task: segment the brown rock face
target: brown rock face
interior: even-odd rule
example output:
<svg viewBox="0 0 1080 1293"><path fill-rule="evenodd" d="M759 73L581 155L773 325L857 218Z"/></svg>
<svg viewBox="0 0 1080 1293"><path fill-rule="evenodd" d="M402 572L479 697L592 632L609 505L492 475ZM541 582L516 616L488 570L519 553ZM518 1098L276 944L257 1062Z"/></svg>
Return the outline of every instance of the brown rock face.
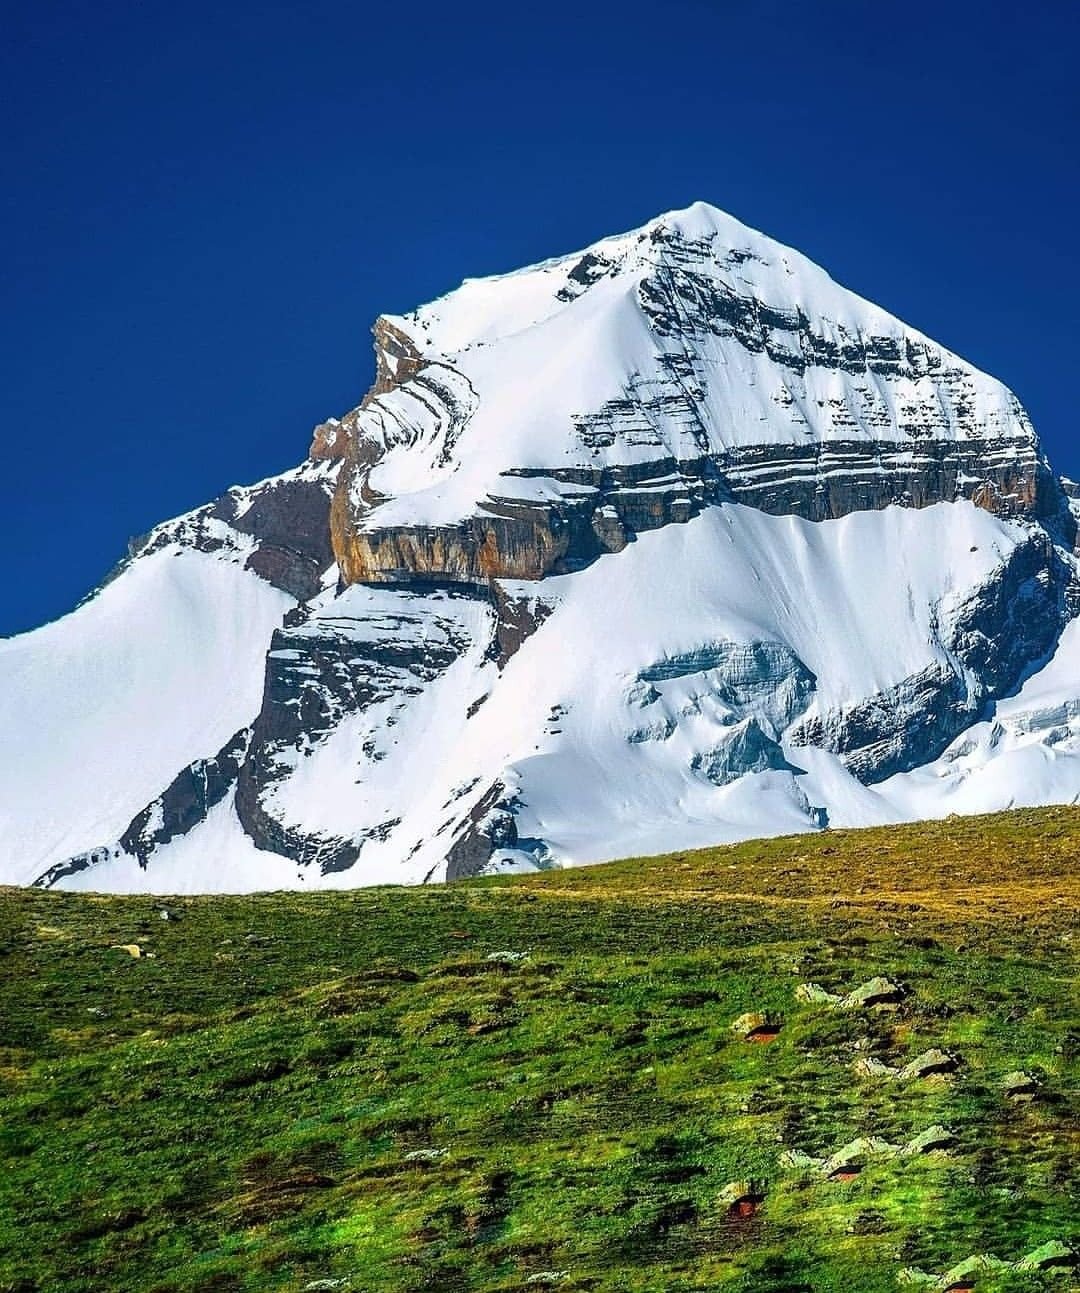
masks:
<svg viewBox="0 0 1080 1293"><path fill-rule="evenodd" d="M492 580L491 589L497 612L494 655L500 671L529 637L538 630L554 609L538 595L520 597L512 594L496 580Z"/></svg>
<svg viewBox="0 0 1080 1293"><path fill-rule="evenodd" d="M315 427L309 453L309 457L317 461L328 461L339 460L345 456L348 438L344 422L336 418L331 418Z"/></svg>
<svg viewBox="0 0 1080 1293"><path fill-rule="evenodd" d="M303 601L315 595L321 586L321 578L334 559L330 539L329 517L335 474L334 469L310 461L298 469L248 488L236 487L197 510L160 525L146 535L130 540L129 557L108 576L114 579L132 558L178 543L202 552L230 551L247 552L245 566L276 587Z"/></svg>
<svg viewBox="0 0 1080 1293"><path fill-rule="evenodd" d="M355 441L357 433L357 415L379 395L387 393L419 372L425 362L408 337L386 319L380 316L373 328L377 364L375 381L358 408L341 418L331 418L315 427L308 457L317 460L336 460L345 458L351 441Z"/></svg>
<svg viewBox="0 0 1080 1293"><path fill-rule="evenodd" d="M838 518L856 510L876 510L892 505L919 507L963 499L1003 517L1027 516L1049 521L1058 516L1068 526L1068 511L1056 482L1032 446L941 443L920 446L917 460L901 445L831 444L798 451L786 446L770 446L678 463L668 458L621 472L554 469L545 473L577 490L555 503L536 504L507 498L482 502L474 516L450 526L367 527L365 508L356 507L356 498L378 501L366 488L366 473L372 463L360 460L370 443L351 444L331 510L333 548L345 582L393 583L427 579L480 584L498 578L534 580L583 566L604 552L618 552L638 533L691 519L709 504L739 502L776 515L794 514L815 521ZM513 492L513 478L507 478L507 493Z"/></svg>
<svg viewBox="0 0 1080 1293"><path fill-rule="evenodd" d="M483 584L494 578L538 580L555 569L568 550L569 530L557 535L543 518L484 517L473 518L453 527L419 527L348 531L343 535L335 534L335 549L345 582L393 583L427 579Z"/></svg>

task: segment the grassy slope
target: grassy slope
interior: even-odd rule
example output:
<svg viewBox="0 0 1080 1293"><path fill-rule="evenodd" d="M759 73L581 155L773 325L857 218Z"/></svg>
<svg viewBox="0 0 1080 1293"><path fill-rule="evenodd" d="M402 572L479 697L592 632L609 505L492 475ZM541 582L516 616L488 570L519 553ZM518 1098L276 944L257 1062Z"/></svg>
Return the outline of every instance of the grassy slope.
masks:
<svg viewBox="0 0 1080 1293"><path fill-rule="evenodd" d="M0 890L0 1290L299 1290L317 1280L366 1291L425 1290L630 1290L893 1290L902 1265L939 1271L978 1251L1015 1259L1049 1238L1068 1238L1077 1159L1075 945L1080 809L1051 809L917 826L796 837L581 870L417 890L161 900ZM936 1121L952 1127L961 1142L953 1156L884 1160L845 1185L778 1165L784 1147L823 1155L859 1134L903 1141ZM842 1013L795 1003L793 988L803 979L842 989L883 972L912 990L900 1013ZM899 1062L937 1044L963 1060L958 1078L901 1085L857 1078L850 1065L860 1052ZM764 1177L768 1198L752 1221L729 1221L720 1196L726 1182ZM750 1008L778 1011L785 1027L771 1046L740 1042L729 1024ZM1027 1107L1008 1104L996 1084L1016 1067L1043 1075L1043 1097ZM1068 1288L1070 1278L1010 1274L980 1278L978 1290ZM109 946L132 941L155 956L135 960ZM514 967L484 959L507 950L530 955Z"/></svg>

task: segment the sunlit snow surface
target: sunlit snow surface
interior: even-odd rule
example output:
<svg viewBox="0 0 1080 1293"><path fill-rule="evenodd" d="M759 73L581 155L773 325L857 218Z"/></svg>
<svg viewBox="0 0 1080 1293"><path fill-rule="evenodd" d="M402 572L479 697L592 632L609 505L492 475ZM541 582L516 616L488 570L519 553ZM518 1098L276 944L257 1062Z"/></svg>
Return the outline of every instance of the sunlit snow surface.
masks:
<svg viewBox="0 0 1080 1293"><path fill-rule="evenodd" d="M409 384L375 400L360 420L374 438L393 445L371 473L370 486L389 497L368 516L370 526L454 522L474 512L478 500L510 490L504 473L528 469L596 468L652 461L666 453L681 461L754 445L804 446L810 441L889 441L921 450L911 426L931 427L935 441L1033 436L1027 416L1007 388L880 308L841 286L805 257L702 202L579 252L502 276L467 280L461 288L392 322L424 356L451 374L456 396L470 409L467 429L449 453L426 403L412 399ZM707 320L713 291L756 317L801 318L812 335L841 347L865 345L873 338L895 340L900 356L915 356L918 376L811 364L778 362L777 355L796 345L791 332L775 326L768 336L769 349L748 349L728 327L713 331ZM584 446L578 426L632 391L641 398L669 394L631 431L617 433L612 444ZM677 333L660 333L646 311L651 285L676 298ZM675 384L666 365L672 355L691 364ZM692 390L693 416L682 407Z"/></svg>
<svg viewBox="0 0 1080 1293"><path fill-rule="evenodd" d="M864 787L830 754L781 742L790 768L752 773L719 787L695 769L695 757L729 735L734 715L718 698L718 677L686 663L687 655L724 643L779 643L803 663L817 682L810 706L839 706L889 687L942 657L932 621L988 576L1028 530L966 504L942 504L923 510L892 508L817 524L734 505L710 509L692 521L643 535L623 553L602 558L584 572L543 581L542 593L556 609L500 673L479 647L412 698L374 763L361 752L381 714L348 720L282 784L279 805L287 820L357 834L392 817L402 821L385 840L368 840L355 867L326 877L253 848L226 799L194 832L156 851L146 872L125 858L69 878L68 887L153 890L236 890L423 881L443 861L448 803L468 804L460 790L501 780L518 797L517 826L526 847L496 856L492 870L573 864L815 828L822 808L832 825L857 825L1072 799L1080 783L1080 636L1072 624L1051 662L932 766ZM390 613L411 594L356 588L326 607L333 615ZM462 599L443 603L479 645L489 632L484 603ZM126 803L145 802L157 787L148 775L128 794L131 761L119 761ZM171 712L181 713L188 699L186 678ZM248 716L257 699L250 691L236 718ZM526 851L532 839L546 842L541 853ZM645 686L640 677L672 673Z"/></svg>
<svg viewBox="0 0 1080 1293"><path fill-rule="evenodd" d="M193 759L212 756L257 714L262 696L263 662L272 632L293 600L235 562L197 551L171 549L141 557L81 608L42 629L0 642L0 837L0 880L27 884L54 863L117 838L131 820ZM217 860L208 857L202 865L212 875Z"/></svg>

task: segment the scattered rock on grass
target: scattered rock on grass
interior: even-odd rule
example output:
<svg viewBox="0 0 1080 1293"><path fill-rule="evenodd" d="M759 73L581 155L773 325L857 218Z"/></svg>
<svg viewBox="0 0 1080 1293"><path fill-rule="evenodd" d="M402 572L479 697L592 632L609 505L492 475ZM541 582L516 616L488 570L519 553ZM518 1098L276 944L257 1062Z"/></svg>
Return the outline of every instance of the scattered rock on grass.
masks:
<svg viewBox="0 0 1080 1293"><path fill-rule="evenodd" d="M1016 1263L1016 1269L1022 1271L1041 1270L1074 1269L1080 1262L1077 1252L1066 1244L1059 1240L1049 1240Z"/></svg>
<svg viewBox="0 0 1080 1293"><path fill-rule="evenodd" d="M738 1017L731 1025L732 1030L745 1040L752 1041L771 1041L780 1033L780 1023L775 1018L760 1012L746 1012Z"/></svg>
<svg viewBox="0 0 1080 1293"><path fill-rule="evenodd" d="M1028 1073L1021 1071L1015 1071L1008 1074L1002 1079L1001 1088L1006 1098L1019 1103L1029 1102L1037 1097L1039 1086L1038 1080Z"/></svg>
<svg viewBox="0 0 1080 1293"><path fill-rule="evenodd" d="M718 1201L725 1210L729 1218L737 1220L747 1220L754 1216L765 1199L765 1191L763 1182L752 1179L746 1179L730 1182L719 1192Z"/></svg>
<svg viewBox="0 0 1080 1293"><path fill-rule="evenodd" d="M956 1057L947 1052L937 1048L931 1048L913 1059L899 1070L896 1077L901 1081L916 1080L936 1075L944 1075L953 1073L959 1068L959 1062Z"/></svg>
<svg viewBox="0 0 1080 1293"><path fill-rule="evenodd" d="M859 1137L842 1147L824 1161L822 1170L829 1179L842 1181L853 1180L871 1159L892 1157L900 1152L900 1147L883 1139L874 1137Z"/></svg>
<svg viewBox="0 0 1080 1293"><path fill-rule="evenodd" d="M997 1271L1005 1270L1010 1267L1010 1263L999 1259L990 1254L980 1254L971 1256L948 1270L936 1282L935 1287L948 1293L969 1293L974 1290L977 1276Z"/></svg>
<svg viewBox="0 0 1080 1293"><path fill-rule="evenodd" d="M830 993L819 984L812 982L799 984L795 991L796 1000L804 1003L822 1005L847 1010L877 1008L892 1009L898 1006L904 994L902 987L883 976L875 976L844 995Z"/></svg>
<svg viewBox="0 0 1080 1293"><path fill-rule="evenodd" d="M885 1233L888 1228L888 1223L884 1214L877 1211L860 1211L848 1223L845 1228L846 1233L856 1235L875 1235Z"/></svg>
<svg viewBox="0 0 1080 1293"><path fill-rule="evenodd" d="M404 1155L404 1161L409 1162L435 1162L444 1157L447 1152L446 1148L429 1148L419 1149L408 1152Z"/></svg>
<svg viewBox="0 0 1080 1293"><path fill-rule="evenodd" d="M796 1000L808 1004L839 1006L843 998L839 995L830 993L816 982L800 983L795 990Z"/></svg>
<svg viewBox="0 0 1080 1293"><path fill-rule="evenodd" d="M949 1053L935 1047L918 1056L902 1067L891 1066L873 1057L861 1057L855 1061L853 1068L858 1075L870 1078L894 1080L904 1082L918 1080L937 1075L947 1075L955 1072L959 1067L959 1061Z"/></svg>
<svg viewBox="0 0 1080 1293"><path fill-rule="evenodd" d="M1075 1269L1080 1261L1075 1250L1059 1240L1050 1240L1017 1261L1002 1260L990 1254L973 1255L956 1264L940 1276L934 1276L916 1268L905 1268L898 1273L898 1281L903 1284L926 1286L945 1293L973 1293L979 1276L1002 1271L1047 1271Z"/></svg>
<svg viewBox="0 0 1080 1293"><path fill-rule="evenodd" d="M927 1287L936 1285L939 1277L915 1267L907 1267L900 1270L897 1275L897 1281L902 1285Z"/></svg>
<svg viewBox="0 0 1080 1293"><path fill-rule="evenodd" d="M935 1152L945 1151L955 1145L956 1141L955 1135L939 1124L934 1124L903 1146L901 1153L906 1156L929 1154Z"/></svg>
<svg viewBox="0 0 1080 1293"><path fill-rule="evenodd" d="M855 1061L853 1068L859 1076L878 1079L893 1079L899 1075L900 1070L872 1057L861 1057Z"/></svg>
<svg viewBox="0 0 1080 1293"><path fill-rule="evenodd" d="M883 976L875 976L851 991L840 1001L840 1008L845 1009L894 1008L900 1003L903 993L899 985Z"/></svg>
<svg viewBox="0 0 1080 1293"><path fill-rule="evenodd" d="M798 1150L785 1150L780 1154L779 1163L782 1168L803 1171L822 1171L825 1164L825 1159L815 1157Z"/></svg>

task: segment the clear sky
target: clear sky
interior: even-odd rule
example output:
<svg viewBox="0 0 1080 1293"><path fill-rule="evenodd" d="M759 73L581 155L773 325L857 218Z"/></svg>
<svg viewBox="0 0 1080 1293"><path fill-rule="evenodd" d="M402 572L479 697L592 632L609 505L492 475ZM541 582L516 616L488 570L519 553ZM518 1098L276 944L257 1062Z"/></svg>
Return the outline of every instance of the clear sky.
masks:
<svg viewBox="0 0 1080 1293"><path fill-rule="evenodd" d="M523 4L297 0L293 3L7 0L0 49L1 423L5 448L0 500L6 571L0 634L26 628L69 610L123 553L127 538L224 490L296 464L316 422L358 403L373 373L369 328L378 312L405 310L474 277L569 251L701 197L806 253L839 279L1001 378L1024 400L1059 471L1080 473L1077 410L1080 7L1068 1L874 4L868 0L581 0Z"/></svg>

